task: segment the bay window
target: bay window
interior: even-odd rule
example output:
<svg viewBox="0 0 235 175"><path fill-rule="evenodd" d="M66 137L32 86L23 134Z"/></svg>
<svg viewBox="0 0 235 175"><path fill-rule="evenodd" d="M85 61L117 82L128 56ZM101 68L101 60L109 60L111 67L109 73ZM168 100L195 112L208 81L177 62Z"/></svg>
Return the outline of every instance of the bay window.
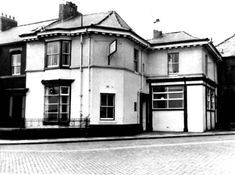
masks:
<svg viewBox="0 0 235 175"><path fill-rule="evenodd" d="M65 86L54 85L50 86L46 86L45 89L45 98L44 117L44 122L52 124L52 123L59 124L64 124L69 122L70 110L70 86Z"/></svg>
<svg viewBox="0 0 235 175"><path fill-rule="evenodd" d="M70 50L71 50L70 41L54 41L52 42L48 42L46 48L46 66L47 68L60 67L69 67L70 65L70 59L71 55Z"/></svg>

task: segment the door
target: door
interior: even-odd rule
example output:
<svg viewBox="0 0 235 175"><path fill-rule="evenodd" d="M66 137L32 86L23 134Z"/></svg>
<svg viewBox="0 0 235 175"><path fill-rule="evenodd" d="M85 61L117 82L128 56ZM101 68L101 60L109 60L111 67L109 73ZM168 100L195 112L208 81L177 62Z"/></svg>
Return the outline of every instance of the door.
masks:
<svg viewBox="0 0 235 175"><path fill-rule="evenodd" d="M24 103L24 97L20 95L14 95L10 97L9 114L9 123L10 121L9 125L13 127L18 127L23 125L24 107L23 109Z"/></svg>
<svg viewBox="0 0 235 175"><path fill-rule="evenodd" d="M152 124L151 120L150 109L149 94L140 93L140 123L143 131L151 131L152 129Z"/></svg>

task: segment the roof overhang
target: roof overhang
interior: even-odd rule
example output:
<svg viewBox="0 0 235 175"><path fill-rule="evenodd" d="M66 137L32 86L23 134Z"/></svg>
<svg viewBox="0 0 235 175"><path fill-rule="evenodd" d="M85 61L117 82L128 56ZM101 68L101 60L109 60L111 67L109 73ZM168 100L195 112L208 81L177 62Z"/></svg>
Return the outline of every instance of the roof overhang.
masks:
<svg viewBox="0 0 235 175"><path fill-rule="evenodd" d="M70 37L79 35L84 34L88 34L92 33L105 35L114 36L118 36L128 38L141 45L145 47L150 47L150 44L144 39L131 30L121 29L105 27L95 26L86 26L88 27L76 28L63 29L59 28L55 29L50 29L35 33L32 33L20 35L20 37L22 37L24 41L31 41L38 40L42 38L60 36L70 36Z"/></svg>

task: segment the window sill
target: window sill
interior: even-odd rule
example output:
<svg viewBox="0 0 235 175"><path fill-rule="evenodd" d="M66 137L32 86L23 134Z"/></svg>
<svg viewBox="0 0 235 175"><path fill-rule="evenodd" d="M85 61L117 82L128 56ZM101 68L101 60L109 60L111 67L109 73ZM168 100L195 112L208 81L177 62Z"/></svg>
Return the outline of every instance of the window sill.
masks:
<svg viewBox="0 0 235 175"><path fill-rule="evenodd" d="M99 124L115 124L118 122L114 119L100 119Z"/></svg>
<svg viewBox="0 0 235 175"><path fill-rule="evenodd" d="M152 109L152 111L183 111L185 109L181 108L170 108L166 109Z"/></svg>
<svg viewBox="0 0 235 175"><path fill-rule="evenodd" d="M57 66L55 67L45 67L44 71L45 70L49 70L62 69L70 69L70 66L59 66L61 67Z"/></svg>

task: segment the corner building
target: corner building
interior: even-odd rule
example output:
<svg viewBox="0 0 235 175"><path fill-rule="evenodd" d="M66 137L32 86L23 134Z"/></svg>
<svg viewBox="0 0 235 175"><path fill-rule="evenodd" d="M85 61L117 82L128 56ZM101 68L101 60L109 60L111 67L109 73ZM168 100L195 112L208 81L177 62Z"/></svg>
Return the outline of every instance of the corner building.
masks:
<svg viewBox="0 0 235 175"><path fill-rule="evenodd" d="M120 131L130 132L135 131L177 131L202 132L214 129L217 123L216 97L217 93L217 63L222 58L210 40L196 38L184 32L164 33L155 30L153 40L146 40L136 34L124 20L114 11L85 15L78 12L75 4L68 2L60 6L59 18L46 25L41 26L20 34L20 38L26 43L26 86L27 90L25 105L25 128L69 128L84 127L84 120L90 119L89 127L99 132Z"/></svg>

